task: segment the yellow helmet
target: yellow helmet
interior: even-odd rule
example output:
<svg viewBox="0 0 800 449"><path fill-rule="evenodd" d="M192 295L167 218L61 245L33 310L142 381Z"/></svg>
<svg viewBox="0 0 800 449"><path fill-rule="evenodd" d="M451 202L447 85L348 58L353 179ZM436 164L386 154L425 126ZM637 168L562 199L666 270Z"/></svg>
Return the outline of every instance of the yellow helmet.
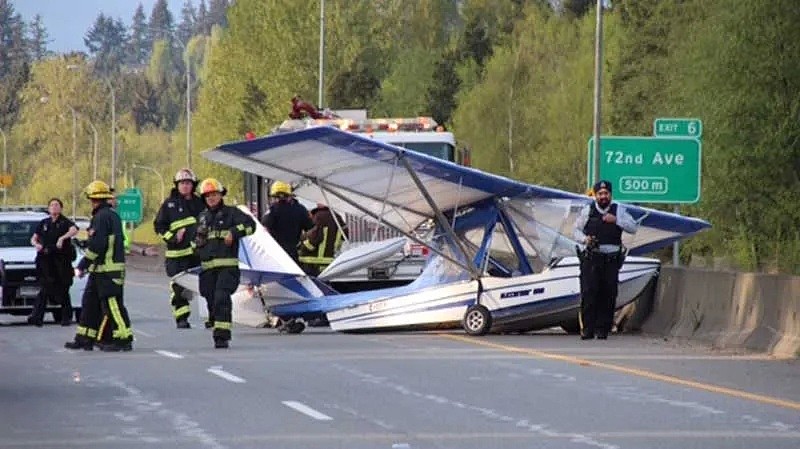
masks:
<svg viewBox="0 0 800 449"><path fill-rule="evenodd" d="M203 196L214 192L218 192L225 196L226 190L221 183L221 182L214 178L206 178L201 182L200 187L200 194Z"/></svg>
<svg viewBox="0 0 800 449"><path fill-rule="evenodd" d="M196 185L198 181L197 177L191 169L187 168L183 168L178 170L175 175L173 180L176 185L182 181L190 181Z"/></svg>
<svg viewBox="0 0 800 449"><path fill-rule="evenodd" d="M271 186L270 191L270 196L277 196L281 194L288 196L292 194L292 189L289 184L282 181L274 181Z"/></svg>
<svg viewBox="0 0 800 449"><path fill-rule="evenodd" d="M92 199L112 199L113 195L112 190L107 183L99 180L95 180L90 183L85 189L85 194L87 198Z"/></svg>

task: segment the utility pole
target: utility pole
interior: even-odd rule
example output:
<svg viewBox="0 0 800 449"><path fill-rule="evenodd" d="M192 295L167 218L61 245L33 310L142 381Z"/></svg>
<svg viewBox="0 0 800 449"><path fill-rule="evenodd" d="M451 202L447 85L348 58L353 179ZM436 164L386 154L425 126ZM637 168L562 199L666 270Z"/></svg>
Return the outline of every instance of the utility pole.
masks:
<svg viewBox="0 0 800 449"><path fill-rule="evenodd" d="M2 135L3 143L3 174L4 176L8 175L7 147L7 138L5 132L0 128L0 135ZM3 186L3 204L7 206L7 194L8 186Z"/></svg>
<svg viewBox="0 0 800 449"><path fill-rule="evenodd" d="M321 110L323 107L323 93L324 85L323 81L324 77L324 21L325 23L324 13L325 0L320 0L320 14L319 59L319 69L318 92L318 102L317 107Z"/></svg>
<svg viewBox="0 0 800 449"><path fill-rule="evenodd" d="M73 170L72 177L72 218L76 218L77 196L77 113L73 107L69 106L72 116L73 121L72 126L72 166Z"/></svg>
<svg viewBox="0 0 800 449"><path fill-rule="evenodd" d="M595 76L594 99L594 124L593 128L594 142L593 166L594 180L589 180L588 184L591 185L601 179L600 174L600 150L601 146L600 142L601 124L601 101L602 79L602 48L603 26L602 22L603 14L603 0L597 0L596 5L595 55Z"/></svg>

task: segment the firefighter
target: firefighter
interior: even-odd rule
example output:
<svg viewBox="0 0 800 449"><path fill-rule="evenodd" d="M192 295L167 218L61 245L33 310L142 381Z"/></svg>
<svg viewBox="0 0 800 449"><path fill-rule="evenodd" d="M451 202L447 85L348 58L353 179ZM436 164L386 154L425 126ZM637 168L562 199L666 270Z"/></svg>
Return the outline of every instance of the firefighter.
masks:
<svg viewBox="0 0 800 449"><path fill-rule="evenodd" d="M609 181L601 180L595 184L592 190L594 201L583 208L579 214L575 224L574 234L575 240L584 244L578 250L580 265L581 302L579 316L582 340L594 339L596 334L598 339L606 339L612 327L617 295L619 270L624 260L625 252L622 242L622 231L632 234L638 230L638 224L622 205L612 202L612 185Z"/></svg>
<svg viewBox="0 0 800 449"><path fill-rule="evenodd" d="M232 309L231 295L237 290L240 282L238 251L241 238L251 235L255 230L256 223L250 216L235 207L225 205L223 200L226 190L219 181L213 178L206 178L200 185L200 193L208 207L198 217L198 226L194 243L202 268L199 279L200 293L209 300L213 300L213 314L210 318L213 322L214 348L228 348L231 337Z"/></svg>
<svg viewBox="0 0 800 449"><path fill-rule="evenodd" d="M262 223L271 235L291 258L299 263L298 246L303 232L311 229L314 225L308 210L293 198L291 185L281 181L274 181L270 188L270 194L275 200L270 206L269 210L262 219Z"/></svg>
<svg viewBox="0 0 800 449"><path fill-rule="evenodd" d="M341 216L332 211L325 204L317 204L316 208L311 211L311 215L314 225L307 233L298 250L301 266L307 275L317 276L333 261L335 253L339 251L343 242L349 235L346 227L340 229L339 225L345 226Z"/></svg>
<svg viewBox="0 0 800 449"><path fill-rule="evenodd" d="M97 341L100 349L106 351L132 351L133 333L131 329L129 316L123 301L123 289L125 270L124 238L121 220L108 201L114 199L109 185L102 181L95 180L86 187L85 194L92 204L92 214L84 256L75 270L75 276L83 277L88 271L89 275L82 301L82 312L74 340L65 344L65 348L91 350Z"/></svg>
<svg viewBox="0 0 800 449"><path fill-rule="evenodd" d="M175 175L173 180L174 186L168 198L164 200L153 223L155 231L166 242L165 263L166 274L171 278L181 272L200 265L199 261L193 252L191 244L194 240L197 226L197 218L205 207L203 200L195 192L198 180L192 170L183 167ZM170 301L177 329L188 329L192 327L189 322L190 310L189 302L186 296L190 292L170 280ZM211 324L211 304L212 298L207 298L207 305L209 312L209 319L205 322L208 329Z"/></svg>
<svg viewBox="0 0 800 449"><path fill-rule="evenodd" d="M50 216L42 220L38 225L31 239L31 243L37 250L36 260L37 274L41 287L31 315L28 319L28 323L38 326L42 326L46 306L49 301L61 305L61 326L68 326L71 322L72 310L69 289L73 282L73 271L72 262L76 256L76 251L70 239L77 234L78 229L75 223L62 215L63 203L59 198L52 198L48 203L48 211Z"/></svg>

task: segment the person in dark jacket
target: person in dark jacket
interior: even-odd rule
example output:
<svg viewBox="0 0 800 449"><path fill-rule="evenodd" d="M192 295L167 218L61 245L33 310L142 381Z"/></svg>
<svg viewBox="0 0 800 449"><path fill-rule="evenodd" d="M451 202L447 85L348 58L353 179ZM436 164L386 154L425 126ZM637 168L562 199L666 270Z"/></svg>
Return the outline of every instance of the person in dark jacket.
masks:
<svg viewBox="0 0 800 449"><path fill-rule="evenodd" d="M197 218L205 207L203 200L195 192L198 181L194 173L189 168L183 168L178 171L173 179L174 185L169 197L164 200L154 220L154 229L162 238L166 242L165 263L166 274L171 278L181 272L200 265L191 245L194 240L197 226ZM182 329L192 328L188 320L191 311L189 303L188 292L182 286L170 281L170 301L177 328ZM206 321L206 328L210 327L211 306L213 298L206 298L209 312L209 321Z"/></svg>
<svg viewBox="0 0 800 449"><path fill-rule="evenodd" d="M89 276L82 300L82 312L74 340L65 344L65 348L92 350L95 342L103 342L99 347L105 351L128 351L132 349L133 334L128 313L123 301L123 289L125 270L124 238L121 220L108 201L114 198L111 190L106 182L95 180L86 187L86 196L91 200L93 209L84 256L75 270L75 276L82 277L88 272Z"/></svg>
<svg viewBox="0 0 800 449"><path fill-rule="evenodd" d="M238 288L240 281L240 275L238 255L240 240L244 237L251 235L255 231L256 223L250 216L235 207L225 205L223 200L226 190L219 181L213 178L206 178L200 185L200 193L208 206L198 217L198 227L194 243L195 249L201 263L202 270L199 279L200 293L209 300L213 299L213 316L209 317L213 322L213 336L215 348L228 348L231 337L232 319L232 303L231 296Z"/></svg>
<svg viewBox="0 0 800 449"><path fill-rule="evenodd" d="M340 230L340 225L345 226L342 217L329 209L326 205L318 204L316 208L311 210L311 215L314 226L306 233L305 238L300 244L299 255L301 266L305 273L311 276L317 276L333 261L335 253L340 249L343 242L349 235L346 227Z"/></svg>
<svg viewBox="0 0 800 449"><path fill-rule="evenodd" d="M595 338L606 339L612 328L618 288L618 275L625 256L622 240L622 231L632 234L638 230L638 224L622 205L612 202L612 184L608 181L599 181L594 185L593 192L596 201L585 206L578 215L573 233L575 240L583 244L583 248L579 249L580 269L581 302L579 314L579 322L581 330L581 339L586 340Z"/></svg>
<svg viewBox="0 0 800 449"><path fill-rule="evenodd" d="M290 257L299 263L298 246L303 232L311 229L314 225L308 210L293 198L291 185L281 181L274 181L270 188L270 196L276 200L271 206L262 219L262 223L267 230Z"/></svg>
<svg viewBox="0 0 800 449"><path fill-rule="evenodd" d="M42 326L44 313L48 302L61 305L60 318L62 326L68 326L71 322L72 313L71 300L69 290L73 282L73 271L72 262L76 256L76 251L70 239L77 234L78 229L75 223L62 215L63 204L59 198L52 198L48 204L48 211L50 216L42 220L38 225L31 239L31 243L37 250L36 261L37 275L40 282L40 291L35 303L32 314L28 318L28 323L38 326Z"/></svg>

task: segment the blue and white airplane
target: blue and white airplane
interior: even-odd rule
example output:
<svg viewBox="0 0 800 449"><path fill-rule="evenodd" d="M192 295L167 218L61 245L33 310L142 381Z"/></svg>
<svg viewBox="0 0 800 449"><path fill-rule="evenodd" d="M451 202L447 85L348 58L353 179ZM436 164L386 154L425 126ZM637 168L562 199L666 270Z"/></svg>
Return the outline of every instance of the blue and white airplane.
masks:
<svg viewBox="0 0 800 449"><path fill-rule="evenodd" d="M376 141L367 137L324 126L225 144L204 153L207 159L270 179L277 179L294 184L297 197L326 204L341 213L361 214L405 234L408 239L428 246L432 253L421 275L408 286L337 295L318 280L311 280L283 261L275 266L256 266L241 256L244 278L262 290L261 301L268 316L290 324L289 331L302 332L304 320L325 316L333 330L353 332L441 328L462 326L468 334L479 335L490 332L529 331L560 325L566 329L575 329L580 301L579 269L572 229L579 210L593 199L586 196L512 180ZM619 275L618 308L634 300L659 272L660 261L640 256L711 227L706 221L628 204L624 208L641 224L636 234L623 236L628 253ZM262 246L262 257L276 255L275 246L256 234L252 247ZM434 236L424 241L415 231L434 222ZM360 257L340 256L352 260Z"/></svg>

